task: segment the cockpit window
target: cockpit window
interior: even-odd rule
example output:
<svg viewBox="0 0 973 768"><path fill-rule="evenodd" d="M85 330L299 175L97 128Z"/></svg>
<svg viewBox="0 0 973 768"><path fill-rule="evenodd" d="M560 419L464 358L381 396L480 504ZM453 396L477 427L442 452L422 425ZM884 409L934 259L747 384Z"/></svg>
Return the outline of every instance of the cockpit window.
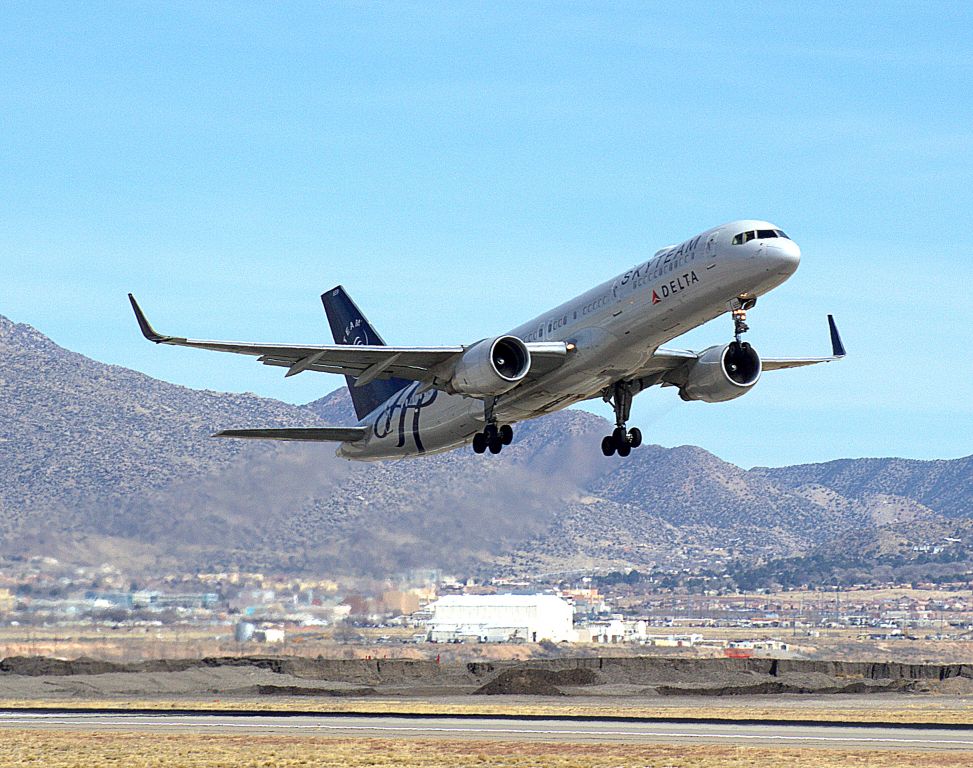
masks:
<svg viewBox="0 0 973 768"><path fill-rule="evenodd" d="M753 230L737 234L732 239L731 243L735 245L743 244L751 241L755 239L780 238L790 239L782 230L776 229L762 229L760 230Z"/></svg>

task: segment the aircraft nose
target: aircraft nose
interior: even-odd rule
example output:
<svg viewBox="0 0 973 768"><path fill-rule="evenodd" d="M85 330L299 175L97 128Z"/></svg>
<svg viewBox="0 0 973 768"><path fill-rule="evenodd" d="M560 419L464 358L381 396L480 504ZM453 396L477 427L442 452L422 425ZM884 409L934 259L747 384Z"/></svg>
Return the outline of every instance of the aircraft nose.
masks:
<svg viewBox="0 0 973 768"><path fill-rule="evenodd" d="M773 271L780 274L791 275L796 271L800 262L801 252L799 247L794 241L783 238L778 238L772 244L768 244L765 250L765 257L772 262L770 266Z"/></svg>

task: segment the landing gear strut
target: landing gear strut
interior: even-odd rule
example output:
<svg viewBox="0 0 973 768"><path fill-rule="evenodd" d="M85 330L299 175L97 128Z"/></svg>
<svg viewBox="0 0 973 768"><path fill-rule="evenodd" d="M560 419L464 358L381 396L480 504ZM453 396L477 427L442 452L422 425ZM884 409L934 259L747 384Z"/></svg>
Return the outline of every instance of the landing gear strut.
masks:
<svg viewBox="0 0 973 768"><path fill-rule="evenodd" d="M639 447L642 443L642 434L638 428L626 429L626 424L630 415L630 411L633 397L631 383L622 381L607 388L603 394L604 401L611 403L614 409L616 426L611 435L604 437L602 441L602 451L605 456L612 456L617 452L619 456L626 457L630 454L632 449Z"/></svg>
<svg viewBox="0 0 973 768"><path fill-rule="evenodd" d="M737 344L741 344L741 338L742 334L748 331L749 327L746 321L747 315L747 311L753 308L756 304L756 297L744 295L736 298L730 302L730 309L734 324L734 334Z"/></svg>
<svg viewBox="0 0 973 768"><path fill-rule="evenodd" d="M483 454L488 450L493 454L499 454L504 446L512 444L513 432L511 425L498 425L493 412L498 398L494 397L485 401L484 408L484 417L487 423L483 431L475 434L472 442L474 453Z"/></svg>

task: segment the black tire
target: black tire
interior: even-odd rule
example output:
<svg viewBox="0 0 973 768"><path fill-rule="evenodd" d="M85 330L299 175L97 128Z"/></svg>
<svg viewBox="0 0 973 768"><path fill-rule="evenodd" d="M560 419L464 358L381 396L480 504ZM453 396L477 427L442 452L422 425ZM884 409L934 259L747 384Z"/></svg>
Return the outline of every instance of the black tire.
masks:
<svg viewBox="0 0 973 768"><path fill-rule="evenodd" d="M613 438L612 436L605 436L602 441L601 447L603 454L607 457L613 456L616 450Z"/></svg>
<svg viewBox="0 0 973 768"><path fill-rule="evenodd" d="M630 455L632 449L631 445L626 442L617 448L618 455L622 457L626 457Z"/></svg>
<svg viewBox="0 0 973 768"><path fill-rule="evenodd" d="M492 440L498 433L498 430L496 424L487 424L484 429L483 432L488 442Z"/></svg>
<svg viewBox="0 0 973 768"><path fill-rule="evenodd" d="M641 446L643 438L641 431L637 428L632 428L629 432L629 443L632 448L637 448Z"/></svg>
<svg viewBox="0 0 973 768"><path fill-rule="evenodd" d="M509 425L504 425L499 428L498 433L500 439L503 445L511 445L513 438L513 428Z"/></svg>
<svg viewBox="0 0 973 768"><path fill-rule="evenodd" d="M488 442L484 434L479 432L474 435L472 443L473 449L476 454L482 454L486 451Z"/></svg>
<svg viewBox="0 0 973 768"><path fill-rule="evenodd" d="M492 454L498 454L502 451L503 444L498 435L496 435L490 439L489 438L488 447Z"/></svg>
<svg viewBox="0 0 973 768"><path fill-rule="evenodd" d="M612 437L616 450L620 450L623 446L628 446L629 444L627 432L624 427L616 427L612 434Z"/></svg>

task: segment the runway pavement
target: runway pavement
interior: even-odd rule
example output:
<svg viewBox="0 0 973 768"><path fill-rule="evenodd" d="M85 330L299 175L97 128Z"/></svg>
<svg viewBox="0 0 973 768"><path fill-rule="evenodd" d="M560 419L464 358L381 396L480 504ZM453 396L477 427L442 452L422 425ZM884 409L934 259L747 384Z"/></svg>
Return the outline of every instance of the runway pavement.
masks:
<svg viewBox="0 0 973 768"><path fill-rule="evenodd" d="M525 741L583 743L729 744L770 747L807 747L852 749L973 750L973 729L940 729L928 727L881 728L839 724L765 724L722 722L689 723L660 721L633 722L578 720L529 720L424 716L392 717L377 715L304 715L293 717L250 714L161 713L157 714L0 712L0 729L43 729L48 730L244 734L265 734L321 737Z"/></svg>

